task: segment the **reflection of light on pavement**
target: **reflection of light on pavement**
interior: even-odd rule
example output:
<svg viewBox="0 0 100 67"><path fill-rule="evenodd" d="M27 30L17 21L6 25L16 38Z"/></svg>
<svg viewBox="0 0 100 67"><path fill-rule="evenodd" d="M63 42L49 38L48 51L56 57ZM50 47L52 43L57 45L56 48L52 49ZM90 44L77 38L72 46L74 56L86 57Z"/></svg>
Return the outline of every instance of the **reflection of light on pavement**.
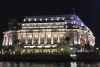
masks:
<svg viewBox="0 0 100 67"><path fill-rule="evenodd" d="M71 62L71 67L77 67L77 63L75 62Z"/></svg>

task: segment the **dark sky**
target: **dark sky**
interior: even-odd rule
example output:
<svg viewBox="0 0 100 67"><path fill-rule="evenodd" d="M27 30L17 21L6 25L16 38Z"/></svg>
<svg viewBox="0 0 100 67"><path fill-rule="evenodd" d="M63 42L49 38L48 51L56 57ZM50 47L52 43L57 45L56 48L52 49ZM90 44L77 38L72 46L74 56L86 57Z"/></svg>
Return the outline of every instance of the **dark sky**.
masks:
<svg viewBox="0 0 100 67"><path fill-rule="evenodd" d="M76 15L78 15L84 22L92 31L93 32L95 37L96 37L96 44L100 45L100 39L99 41L100 35L98 34L100 34L99 30L100 28L99 24L100 26L100 0L1 0L0 3L0 41L2 41L2 36L4 35L1 33L7 30L7 25L9 18L20 18L24 16L28 16L43 15L49 15L64 14L73 13L72 9L74 8L75 10Z"/></svg>

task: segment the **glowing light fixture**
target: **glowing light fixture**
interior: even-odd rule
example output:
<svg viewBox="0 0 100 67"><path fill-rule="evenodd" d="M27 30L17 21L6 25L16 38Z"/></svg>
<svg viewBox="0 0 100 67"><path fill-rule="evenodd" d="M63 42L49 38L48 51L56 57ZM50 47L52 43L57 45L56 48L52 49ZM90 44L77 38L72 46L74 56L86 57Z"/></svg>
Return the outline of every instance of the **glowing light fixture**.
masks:
<svg viewBox="0 0 100 67"><path fill-rule="evenodd" d="M24 48L33 48L37 46L35 46L24 46Z"/></svg>
<svg viewBox="0 0 100 67"><path fill-rule="evenodd" d="M99 48L96 48L97 51Z"/></svg>
<svg viewBox="0 0 100 67"><path fill-rule="evenodd" d="M57 21L60 20L58 16Z"/></svg>
<svg viewBox="0 0 100 67"><path fill-rule="evenodd" d="M47 21L47 17L45 20Z"/></svg>
<svg viewBox="0 0 100 67"><path fill-rule="evenodd" d="M57 35L54 35L54 37L57 37Z"/></svg>
<svg viewBox="0 0 100 67"><path fill-rule="evenodd" d="M66 18L62 17L62 21L63 20Z"/></svg>
<svg viewBox="0 0 100 67"><path fill-rule="evenodd" d="M70 50L73 50L73 48L70 48Z"/></svg>
<svg viewBox="0 0 100 67"><path fill-rule="evenodd" d="M60 35L61 38L63 35Z"/></svg>
<svg viewBox="0 0 100 67"><path fill-rule="evenodd" d="M22 21L27 21L25 19Z"/></svg>
<svg viewBox="0 0 100 67"><path fill-rule="evenodd" d="M40 20L41 21L42 21L41 17Z"/></svg>
<svg viewBox="0 0 100 67"><path fill-rule="evenodd" d="M45 35L40 36L43 38L44 36Z"/></svg>
<svg viewBox="0 0 100 67"><path fill-rule="evenodd" d="M61 48L61 52L62 51L65 49Z"/></svg>
<svg viewBox="0 0 100 67"><path fill-rule="evenodd" d="M73 57L76 57L76 54L72 54L69 56Z"/></svg>
<svg viewBox="0 0 100 67"><path fill-rule="evenodd" d="M31 21L31 18L29 18L28 21Z"/></svg>
<svg viewBox="0 0 100 67"><path fill-rule="evenodd" d="M49 45L47 46L43 46L46 48L50 48L52 46Z"/></svg>
<svg viewBox="0 0 100 67"><path fill-rule="evenodd" d="M52 21L55 19L51 18L51 22Z"/></svg>
<svg viewBox="0 0 100 67"><path fill-rule="evenodd" d="M37 46L38 48L42 48L42 46Z"/></svg>
<svg viewBox="0 0 100 67"><path fill-rule="evenodd" d="M36 21L36 18L34 18L34 21Z"/></svg>
<svg viewBox="0 0 100 67"><path fill-rule="evenodd" d="M28 38L32 38L32 35L29 35Z"/></svg>

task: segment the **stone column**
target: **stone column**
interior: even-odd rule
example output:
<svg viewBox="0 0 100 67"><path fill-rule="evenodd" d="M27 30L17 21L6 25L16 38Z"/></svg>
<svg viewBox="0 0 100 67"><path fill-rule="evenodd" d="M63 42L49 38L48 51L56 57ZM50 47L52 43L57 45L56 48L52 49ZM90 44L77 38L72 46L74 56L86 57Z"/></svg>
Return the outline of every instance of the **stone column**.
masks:
<svg viewBox="0 0 100 67"><path fill-rule="evenodd" d="M74 34L73 33L74 37L74 44L75 44L79 43L77 41L77 32L73 32Z"/></svg>
<svg viewBox="0 0 100 67"><path fill-rule="evenodd" d="M18 32L18 39L22 38L21 37L21 32Z"/></svg>
<svg viewBox="0 0 100 67"><path fill-rule="evenodd" d="M80 33L78 31L78 44L80 44Z"/></svg>
<svg viewBox="0 0 100 67"><path fill-rule="evenodd" d="M27 41L27 33L26 31L26 35L25 44L29 43Z"/></svg>
<svg viewBox="0 0 100 67"><path fill-rule="evenodd" d="M6 38L4 34L3 42L3 46L4 46L6 42L5 41Z"/></svg>
<svg viewBox="0 0 100 67"><path fill-rule="evenodd" d="M12 35L10 33L9 38L9 45L12 45Z"/></svg>
<svg viewBox="0 0 100 67"><path fill-rule="evenodd" d="M38 44L40 44L40 33L38 33Z"/></svg>
<svg viewBox="0 0 100 67"><path fill-rule="evenodd" d="M5 40L6 43L6 47L8 44L8 36L6 36L6 42Z"/></svg>
<svg viewBox="0 0 100 67"><path fill-rule="evenodd" d="M60 43L60 36L58 31L58 43Z"/></svg>
<svg viewBox="0 0 100 67"><path fill-rule="evenodd" d="M19 44L21 44L21 31L19 31L18 34L18 39L19 41L20 39Z"/></svg>
<svg viewBox="0 0 100 67"><path fill-rule="evenodd" d="M8 36L8 45L10 45L10 33Z"/></svg>
<svg viewBox="0 0 100 67"><path fill-rule="evenodd" d="M34 34L32 32L32 44L34 44Z"/></svg>
<svg viewBox="0 0 100 67"><path fill-rule="evenodd" d="M53 36L51 31L51 44L53 44Z"/></svg>
<svg viewBox="0 0 100 67"><path fill-rule="evenodd" d="M9 35L9 40L8 38L9 44L10 46L11 37L10 33Z"/></svg>
<svg viewBox="0 0 100 67"><path fill-rule="evenodd" d="M44 44L47 44L47 40L46 31L45 34Z"/></svg>

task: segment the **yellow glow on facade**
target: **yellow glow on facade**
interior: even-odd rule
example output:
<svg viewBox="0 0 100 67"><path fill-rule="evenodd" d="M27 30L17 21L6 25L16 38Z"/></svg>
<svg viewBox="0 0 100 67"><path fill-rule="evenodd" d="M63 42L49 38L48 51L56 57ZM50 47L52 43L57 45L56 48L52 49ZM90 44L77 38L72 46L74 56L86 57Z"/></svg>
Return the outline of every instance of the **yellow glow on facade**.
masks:
<svg viewBox="0 0 100 67"><path fill-rule="evenodd" d="M86 28L85 24L80 20L82 19L77 20L76 18L80 18L78 16L74 15L69 15L63 16L63 15L61 16L57 16L51 17L53 16L40 17L42 16L38 17L26 17L24 20L24 22L21 22L19 28L16 30L11 29L5 32L4 31L4 36L3 45L6 46L13 45L14 40L18 40L17 39L21 42L20 43L24 44L24 48L22 48L29 51L27 52L32 52L32 49L34 53L42 53L40 52L49 53L57 53L57 49L59 45L65 44L67 41L64 40L68 37L70 37L70 41L69 41L71 46L85 44L87 40L89 40L91 45L94 46L95 42L95 37L94 37L92 32L88 29L90 28ZM61 47L59 50L63 51L64 49ZM13 26L16 27L17 29L17 26ZM72 49L71 47L70 49ZM71 18L72 17L74 18Z"/></svg>
<svg viewBox="0 0 100 67"><path fill-rule="evenodd" d="M62 33L60 36L61 37L63 37Z"/></svg>
<svg viewBox="0 0 100 67"><path fill-rule="evenodd" d="M51 38L51 35L48 35L48 38Z"/></svg>

